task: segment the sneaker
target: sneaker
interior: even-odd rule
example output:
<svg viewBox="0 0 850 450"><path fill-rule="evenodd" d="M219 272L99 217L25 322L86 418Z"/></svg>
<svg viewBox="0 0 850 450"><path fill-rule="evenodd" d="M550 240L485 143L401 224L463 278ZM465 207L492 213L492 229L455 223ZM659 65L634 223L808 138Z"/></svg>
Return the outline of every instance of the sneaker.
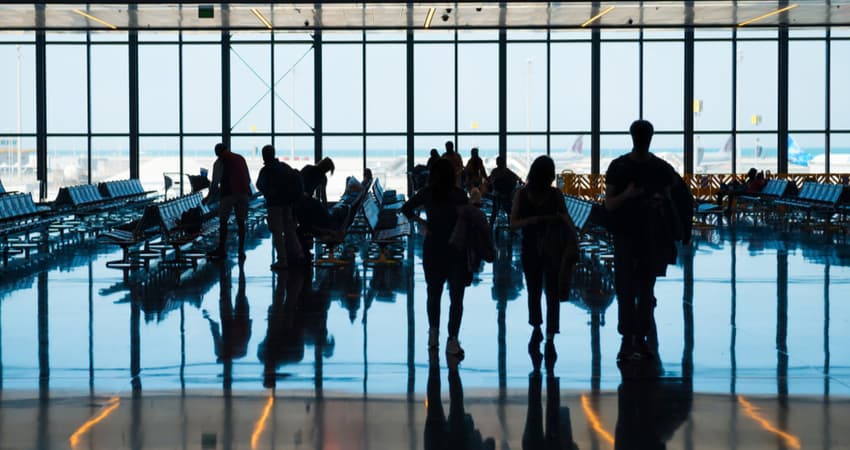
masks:
<svg viewBox="0 0 850 450"><path fill-rule="evenodd" d="M449 337L447 341L446 348L446 352L447 356L455 357L458 361L463 360L465 354L456 337Z"/></svg>
<svg viewBox="0 0 850 450"><path fill-rule="evenodd" d="M286 261L278 260L278 261L271 265L270 268L273 271L279 271L286 270L288 267Z"/></svg>
<svg viewBox="0 0 850 450"><path fill-rule="evenodd" d="M439 344L438 340L439 338L439 330L436 328L429 328L428 337L428 349L434 349L438 348Z"/></svg>

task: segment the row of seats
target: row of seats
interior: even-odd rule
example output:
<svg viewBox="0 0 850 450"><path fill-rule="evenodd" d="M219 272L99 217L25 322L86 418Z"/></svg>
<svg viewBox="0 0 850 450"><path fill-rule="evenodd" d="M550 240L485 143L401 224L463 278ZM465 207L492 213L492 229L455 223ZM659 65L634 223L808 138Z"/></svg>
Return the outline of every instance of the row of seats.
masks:
<svg viewBox="0 0 850 450"><path fill-rule="evenodd" d="M58 195L54 203L56 207L70 206L77 208L95 204L105 201L98 188L94 185L86 184L84 185L69 186L60 188Z"/></svg>
<svg viewBox="0 0 850 450"><path fill-rule="evenodd" d="M27 193L12 193L0 196L0 220L5 221L21 219L27 217L43 212L43 209L38 207L32 200L31 194Z"/></svg>
<svg viewBox="0 0 850 450"><path fill-rule="evenodd" d="M139 179L129 179L125 180L120 180L104 182L100 183L98 187L100 194L104 197L114 199L133 197L145 195L146 193Z"/></svg>

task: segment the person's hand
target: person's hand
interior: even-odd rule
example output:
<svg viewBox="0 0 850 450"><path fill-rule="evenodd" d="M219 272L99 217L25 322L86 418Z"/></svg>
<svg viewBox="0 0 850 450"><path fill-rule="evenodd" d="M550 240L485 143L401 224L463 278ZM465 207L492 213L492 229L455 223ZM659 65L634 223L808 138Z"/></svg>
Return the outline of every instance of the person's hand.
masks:
<svg viewBox="0 0 850 450"><path fill-rule="evenodd" d="M634 182L630 182L625 191L624 192L626 198L633 198L639 196L643 194L643 188L639 188L635 186Z"/></svg>

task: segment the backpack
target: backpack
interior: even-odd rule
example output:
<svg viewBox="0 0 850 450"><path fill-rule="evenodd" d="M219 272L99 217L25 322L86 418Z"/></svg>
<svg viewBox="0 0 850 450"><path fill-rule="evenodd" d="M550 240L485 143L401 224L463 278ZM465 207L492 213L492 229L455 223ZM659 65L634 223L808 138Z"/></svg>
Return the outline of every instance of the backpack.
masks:
<svg viewBox="0 0 850 450"><path fill-rule="evenodd" d="M287 164L282 162L281 163L281 169L279 174L281 191L279 196L281 201L286 204L292 204L297 202L302 197L304 192L303 181L299 172Z"/></svg>

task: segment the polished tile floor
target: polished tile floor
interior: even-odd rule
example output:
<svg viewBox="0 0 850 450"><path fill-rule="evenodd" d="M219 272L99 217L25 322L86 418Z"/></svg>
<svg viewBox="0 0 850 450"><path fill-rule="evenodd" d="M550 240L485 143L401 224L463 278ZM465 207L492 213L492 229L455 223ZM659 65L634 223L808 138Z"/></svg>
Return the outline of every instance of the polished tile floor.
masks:
<svg viewBox="0 0 850 450"><path fill-rule="evenodd" d="M589 265L577 275L572 302L562 304L556 363L548 368L529 355L527 314L518 248L503 243L497 262L486 265L467 291L461 337L467 358L456 368L441 354L429 354L426 345L425 287L419 241L407 247L409 265L388 268L317 269L309 278L293 275L277 277L267 270L272 257L269 240L261 229L253 236L246 264L207 264L178 276L170 272L127 280L103 264L116 256L108 249L86 246L56 251L50 259L27 270L4 271L0 283L0 448L428 448L601 448L698 448L850 448L850 308L845 291L850 279L850 245L825 236L727 228L703 232L657 285L656 320L664 375L659 379L624 379L614 362L618 344L613 287L605 270Z"/></svg>

